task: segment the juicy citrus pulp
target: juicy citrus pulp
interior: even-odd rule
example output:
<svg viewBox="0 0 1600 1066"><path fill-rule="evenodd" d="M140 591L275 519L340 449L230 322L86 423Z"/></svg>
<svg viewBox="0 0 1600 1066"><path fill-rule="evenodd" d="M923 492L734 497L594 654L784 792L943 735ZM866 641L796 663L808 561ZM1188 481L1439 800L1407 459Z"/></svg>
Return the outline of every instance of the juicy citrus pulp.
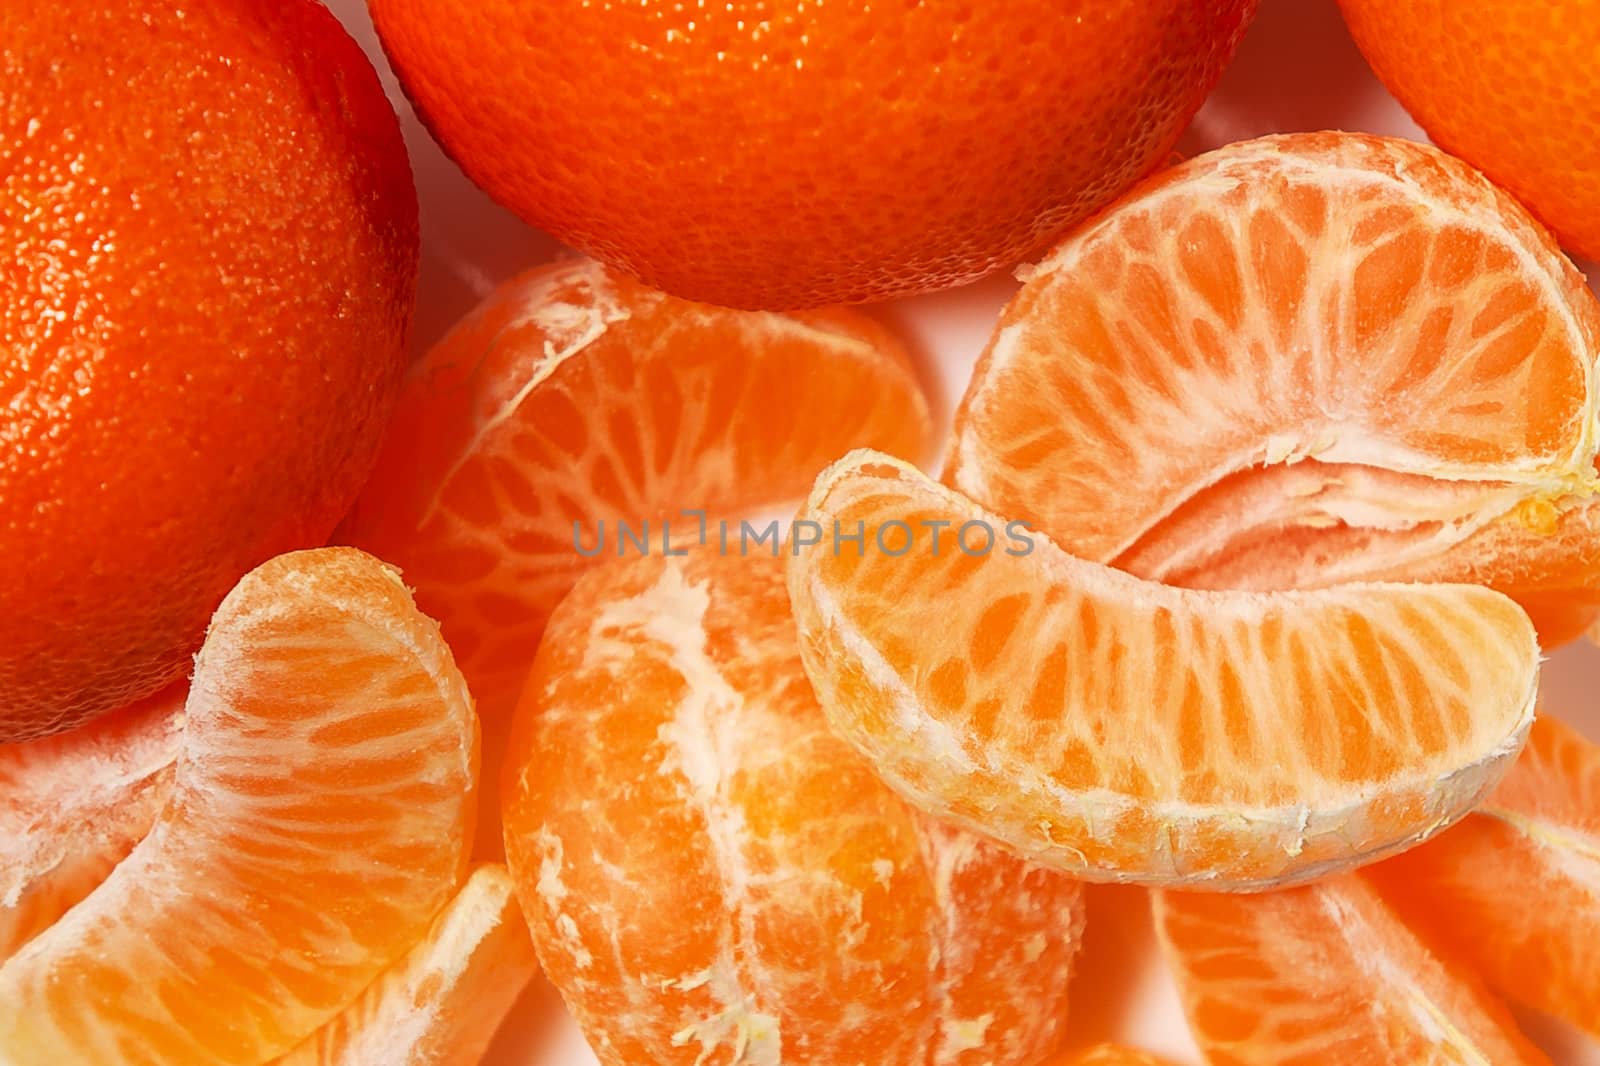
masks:
<svg viewBox="0 0 1600 1066"><path fill-rule="evenodd" d="M1600 1037L1600 748L1552 717L1543 714L1534 721L1527 747L1493 794L1464 821L1428 844L1373 868L1372 875L1407 918L1468 963L1502 995L1563 1018Z"/></svg>
<svg viewBox="0 0 1600 1066"><path fill-rule="evenodd" d="M1040 1066L1169 1066L1164 1060L1148 1052L1126 1046L1104 1043L1088 1048L1076 1053L1066 1054L1048 1060Z"/></svg>
<svg viewBox="0 0 1600 1066"><path fill-rule="evenodd" d="M1057 1047L1065 1025L1067 984L1082 922L1080 884L1056 872L1032 867L983 840L931 820L888 793L863 759L831 733L802 671L779 558L696 552L686 558L629 559L585 575L553 616L519 710L516 784L506 814L508 859L542 964L607 1066L648 1062L684 1066L714 1062L856 1066L867 1048L875 1066L1028 1066Z"/></svg>
<svg viewBox="0 0 1600 1066"><path fill-rule="evenodd" d="M280 556L246 575L218 609L198 659L185 710L182 746L169 799L151 831L94 891L0 967L0 1057L19 1063L258 1063L288 1049L334 1015L423 935L433 914L448 901L466 872L476 768L476 724L467 690L432 622L420 614L394 572L352 549L323 549Z"/></svg>
<svg viewBox="0 0 1600 1066"><path fill-rule="evenodd" d="M274 1066L444 1066L479 1063L496 1030L537 968L528 930L514 897L511 879L503 866L487 864L478 867L411 950L376 980L351 1004L290 1053L275 1061Z"/></svg>
<svg viewBox="0 0 1600 1066"><path fill-rule="evenodd" d="M1207 152L1150 180L1069 238L1029 274L976 368L955 421L944 479L992 510L1034 522L1071 553L1167 583L1206 588L1303 589L1359 580L1461 581L1504 590L1529 610L1547 647L1579 635L1600 610L1600 502L1596 498L1596 452L1600 445L1600 303L1536 222L1479 174L1428 146L1366 135L1324 133L1269 137Z"/></svg>
<svg viewBox="0 0 1600 1066"><path fill-rule="evenodd" d="M1487 1066L1548 1066L1549 1061L1520 1034L1506 1008L1485 991L1473 973L1430 953L1359 875L1348 875L1305 887L1247 897L1171 891L1155 893L1156 922L1193 1033L1208 1061L1219 1066L1310 1066L1322 1063L1454 1063Z"/></svg>
<svg viewBox="0 0 1600 1066"><path fill-rule="evenodd" d="M481 708L490 801L497 785L505 732L548 614L579 574L599 557L683 549L700 539L721 540L717 519L799 498L820 466L859 444L917 457L926 450L931 430L927 406L902 346L869 318L840 310L787 315L732 311L670 298L592 261L573 261L543 267L508 282L433 349L407 382L374 476L341 532L346 540L402 567L424 610L439 619ZM497 807L485 808L484 849L498 848ZM620 523L640 539L625 541Z"/></svg>
<svg viewBox="0 0 1600 1066"><path fill-rule="evenodd" d="M1147 582L1067 555L1040 533L1024 548L1003 519L889 457L858 451L823 472L800 517L827 531L819 545L795 547L788 578L806 667L830 721L901 795L931 813L990 836L1037 861L1091 879L1252 889L1303 880L1413 844L1464 814L1497 781L1523 742L1533 711L1540 654L1525 613L1498 593L1472 586L1349 585L1309 593L1194 592ZM864 550L830 539L834 530L863 535ZM992 532L992 551L975 549Z"/></svg>
<svg viewBox="0 0 1600 1066"><path fill-rule="evenodd" d="M83 898L144 838L167 801L184 728L183 707L187 686L180 683L150 698L97 719L74 730L31 741L0 745L0 963Z"/></svg>

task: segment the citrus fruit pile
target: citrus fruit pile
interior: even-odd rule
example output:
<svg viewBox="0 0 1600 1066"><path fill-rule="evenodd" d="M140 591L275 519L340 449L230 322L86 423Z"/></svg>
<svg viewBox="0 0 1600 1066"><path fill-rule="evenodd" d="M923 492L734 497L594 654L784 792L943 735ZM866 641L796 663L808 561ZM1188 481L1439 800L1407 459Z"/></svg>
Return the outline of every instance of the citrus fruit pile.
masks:
<svg viewBox="0 0 1600 1066"><path fill-rule="evenodd" d="M410 374L371 479L337 535L401 568L424 610L439 620L475 695L484 729L486 767L483 846L489 858L500 854L498 780L511 718L549 614L587 565L625 551L677 551L713 534L730 517L798 500L821 465L854 446L876 447L917 458L931 449L931 418L902 344L871 318L844 309L780 314L735 311L673 298L593 261L580 260L538 268L503 284L429 352Z"/></svg>
<svg viewBox="0 0 1600 1066"><path fill-rule="evenodd" d="M1540 704L1544 654L1600 628L1600 303L1555 241L1594 250L1584 124L1534 136L1481 74L1437 63L1439 4L1342 2L1377 70L1448 149L1353 132L1268 135L1168 165L1167 155L1254 16L1254 0L1142 4L781 4L524 6L370 0L381 41L433 134L492 195L585 251L507 279L406 368L418 252L417 204L397 123L360 51L313 0L48 6L1 16L0 204L14 248L0 330L0 1066L465 1066L479 1061L540 971L605 1066L1162 1066L1149 1052L1075 1035L1091 881L1140 893L1199 1050L1214 1064L1549 1063L1521 1020L1548 1014L1600 1041L1600 748ZM968 280L1032 256L961 396L937 478L935 416L911 346L873 313L831 306ZM1497 64L1502 32L1516 2L1460 19ZM1534 82L1574 62L1553 45Z"/></svg>

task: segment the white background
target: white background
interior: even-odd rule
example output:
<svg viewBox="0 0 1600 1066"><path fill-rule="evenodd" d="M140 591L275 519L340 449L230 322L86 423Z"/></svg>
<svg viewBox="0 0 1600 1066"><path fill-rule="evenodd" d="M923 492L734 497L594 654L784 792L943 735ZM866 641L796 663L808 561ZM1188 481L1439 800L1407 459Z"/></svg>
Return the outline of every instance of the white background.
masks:
<svg viewBox="0 0 1600 1066"><path fill-rule="evenodd" d="M1332 0L1267 0L1235 62L1180 144L1185 155L1267 132L1345 128L1422 138L1422 134L1371 74L1350 40ZM423 259L415 348L420 353L499 280L559 253L557 244L488 201L438 149L406 103L374 37L362 0L329 0L331 7L369 52L402 119L421 199ZM1166 1054L1179 1063L1199 1063L1170 985L1155 956L1141 897L1131 890L1094 890L1081 980L1073 990L1073 1041L1116 1037ZM937 410L947 417L1015 282L1003 276L962 290L887 304L882 311L918 344ZM487 1058L485 1066L592 1066L594 1061L551 989L541 981L530 989ZM1600 650L1586 645L1561 650L1546 667L1546 706L1600 741ZM1560 1066L1600 1066L1600 1051L1573 1031L1542 1019L1525 1017L1526 1026ZM1589 266L1591 284L1600 286L1600 268Z"/></svg>

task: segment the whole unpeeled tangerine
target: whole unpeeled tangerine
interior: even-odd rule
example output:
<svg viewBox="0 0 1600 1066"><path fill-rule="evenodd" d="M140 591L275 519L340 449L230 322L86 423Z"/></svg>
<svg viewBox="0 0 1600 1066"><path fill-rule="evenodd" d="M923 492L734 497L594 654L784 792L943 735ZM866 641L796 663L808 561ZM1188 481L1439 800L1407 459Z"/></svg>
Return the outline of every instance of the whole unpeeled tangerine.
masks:
<svg viewBox="0 0 1600 1066"><path fill-rule="evenodd" d="M415 193L397 123L370 65L327 10L315 2L117 0L107 3L8 6L0 50L0 466L0 742L57 731L158 689L184 672L212 611L240 575L271 555L324 541L365 477L396 392L414 295L418 245Z"/></svg>
<svg viewBox="0 0 1600 1066"><path fill-rule="evenodd" d="M1600 0L1496 0L1492 3L1459 3L1452 0L1339 0L1351 34L1378 76L1438 145L1475 166L1527 204L1570 250L1585 258L1600 259L1600 100L1594 73L1600 54Z"/></svg>
<svg viewBox="0 0 1600 1066"><path fill-rule="evenodd" d="M376 25L396 71L431 131L474 181L533 225L676 296L741 307L780 309L865 300L946 287L1016 263L1104 203L1164 158L1223 69L1256 7L1256 0L1010 0L1006 3L941 0L867 4L832 0L753 0L530 3L525 0L368 0Z"/></svg>

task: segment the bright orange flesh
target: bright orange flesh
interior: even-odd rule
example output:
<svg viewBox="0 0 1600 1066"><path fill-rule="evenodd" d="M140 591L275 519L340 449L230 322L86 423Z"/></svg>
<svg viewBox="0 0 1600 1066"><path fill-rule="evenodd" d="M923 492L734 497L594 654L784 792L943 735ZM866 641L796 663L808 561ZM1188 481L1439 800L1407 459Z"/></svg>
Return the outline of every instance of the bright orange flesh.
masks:
<svg viewBox="0 0 1600 1066"><path fill-rule="evenodd" d="M451 898L467 870L476 766L476 725L466 688L432 622L419 613L393 570L350 548L282 555L246 575L218 609L196 664L171 796L150 833L98 888L0 967L0 1057L18 1063L254 1064L286 1051L333 1016L424 935L432 915Z"/></svg>
<svg viewBox="0 0 1600 1066"><path fill-rule="evenodd" d="M1025 552L1002 519L894 459L859 451L824 472L801 515L829 533L790 559L789 582L806 668L831 722L902 796L931 813L989 835L1039 862L1094 879L1253 890L1325 874L1415 843L1464 814L1498 779L1521 746L1532 715L1539 654L1527 617L1508 598L1475 586L1352 585L1312 592L1194 592L1151 583L1067 555L1039 533ZM959 551L955 535L965 523L995 531L995 548L978 555L979 532ZM868 551L830 543L835 529L865 532ZM934 522L945 522L942 550L934 547Z"/></svg>
<svg viewBox="0 0 1600 1066"><path fill-rule="evenodd" d="M1600 749L1557 720L1542 714L1534 723L1527 748L1490 798L1462 823L1424 846L1372 869L1372 876L1408 919L1469 964L1502 995L1563 1018L1600 1036Z"/></svg>
<svg viewBox="0 0 1600 1066"><path fill-rule="evenodd" d="M1474 171L1424 145L1358 134L1293 134L1236 144L1191 160L1149 181L1063 243L1037 268L1004 314L958 411L944 479L990 508L1037 524L1072 553L1156 580L1202 588L1302 589L1358 580L1462 581L1504 590L1530 611L1547 648L1576 636L1600 613L1600 504L1595 497L1600 425L1600 303L1537 222Z"/></svg>
<svg viewBox="0 0 1600 1066"><path fill-rule="evenodd" d="M593 558L602 531L605 557L639 550L621 537L616 523L647 524L650 552L661 552L664 519L675 551L695 543L701 523L682 509L705 511L709 538L719 539L716 518L799 499L818 468L855 446L872 446L917 459L929 447L932 421L903 347L880 327L857 313L834 311L789 315L730 311L664 296L591 261L546 266L508 282L434 348L408 382L373 479L341 532L346 540L400 566L424 609L439 620L478 701L484 725L487 786L492 800L505 733L548 613ZM485 848L498 842L497 807L485 805Z"/></svg>
<svg viewBox="0 0 1600 1066"><path fill-rule="evenodd" d="M1196 1041L1212 1066L1322 1066L1328 1064L1450 1063L1465 1066L1548 1064L1548 1060L1521 1035L1505 1007L1484 991L1474 975L1432 955L1360 876L1346 876L1302 888L1247 897L1177 892L1154 893L1157 927Z"/></svg>
<svg viewBox="0 0 1600 1066"><path fill-rule="evenodd" d="M1165 1060L1143 1050L1108 1043L1095 1046L1074 1054L1065 1054L1048 1060L1039 1066L1170 1066Z"/></svg>
<svg viewBox="0 0 1600 1066"><path fill-rule="evenodd" d="M526 925L515 900L512 882L504 867L490 864L477 868L453 900L435 918L422 940L363 992L357 1000L273 1066L477 1066L500 1023L538 967Z"/></svg>
<svg viewBox="0 0 1600 1066"><path fill-rule="evenodd" d="M1600 55L1600 0L1497 0L1493 3L1461 4L1446 0L1339 0L1352 35L1380 79L1438 144L1478 167L1532 208L1569 247L1587 258L1600 260L1600 101L1591 78L1596 55Z"/></svg>
<svg viewBox="0 0 1600 1066"><path fill-rule="evenodd" d="M1256 0L1094 0L1092 7L1049 0L928 0L894 5L806 0L593 3L554 7L511 0L370 0L373 19L394 68L430 130L472 179L526 220L574 247L622 266L669 292L728 306L782 308L868 300L962 283L1022 259L1146 173L1168 153L1232 55L1257 6Z"/></svg>
<svg viewBox="0 0 1600 1066"><path fill-rule="evenodd" d="M180 683L150 698L68 732L33 741L0 745L0 963L96 887L148 832L167 800L182 739L185 684Z"/></svg>
<svg viewBox="0 0 1600 1066"><path fill-rule="evenodd" d="M1029 1066L1057 1047L1066 1019L1066 989L1082 923L1080 884L922 815L880 785L868 764L830 731L802 671L779 559L694 553L686 559L656 557L613 565L583 578L553 616L519 712L518 782L506 812L508 861L543 964L606 1066L805 1063L809 1066L856 1066L869 1048L874 1066Z"/></svg>
<svg viewBox="0 0 1600 1066"><path fill-rule="evenodd" d="M109 3L5 3L0 23L0 527L0 743L56 733L155 693L186 676L213 610L244 573L279 552L324 544L370 470L403 373L418 261L417 201L399 125L370 62L318 0L117 0Z"/></svg>

